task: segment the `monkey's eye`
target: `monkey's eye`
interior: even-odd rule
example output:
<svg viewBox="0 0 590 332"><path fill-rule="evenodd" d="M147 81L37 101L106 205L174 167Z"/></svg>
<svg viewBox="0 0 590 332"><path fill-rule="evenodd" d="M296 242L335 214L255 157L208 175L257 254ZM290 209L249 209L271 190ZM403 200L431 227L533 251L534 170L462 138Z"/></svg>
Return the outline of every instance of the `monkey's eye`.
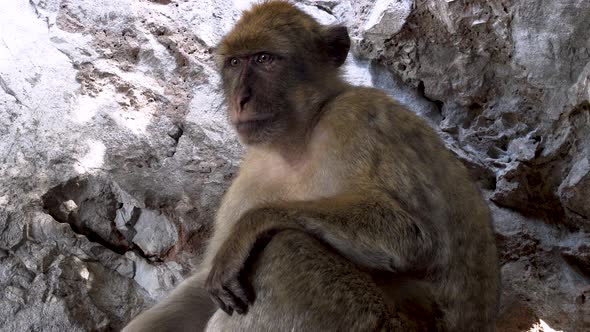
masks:
<svg viewBox="0 0 590 332"><path fill-rule="evenodd" d="M229 64L233 67L235 67L239 65L240 64L240 60L239 59L234 57L229 60Z"/></svg>
<svg viewBox="0 0 590 332"><path fill-rule="evenodd" d="M261 53L263 54L259 54L255 57L255 61L260 64L269 63L273 60L273 56L269 54L265 53Z"/></svg>

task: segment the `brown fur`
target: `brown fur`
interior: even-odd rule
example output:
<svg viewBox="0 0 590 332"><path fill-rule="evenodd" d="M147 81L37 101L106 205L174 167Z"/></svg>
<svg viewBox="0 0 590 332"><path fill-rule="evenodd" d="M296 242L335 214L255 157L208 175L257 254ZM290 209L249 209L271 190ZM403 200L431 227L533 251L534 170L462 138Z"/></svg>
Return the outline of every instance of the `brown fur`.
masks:
<svg viewBox="0 0 590 332"><path fill-rule="evenodd" d="M210 242L201 273L188 280L165 301L133 321L126 331L151 330L155 331L200 330L212 309L203 292L203 284L220 307L230 315L218 310L209 322L209 330L254 331L401 330L493 331L497 306L499 279L496 251L487 206L464 168L445 147L434 131L416 116L376 89L349 86L338 77L338 68L349 49L342 28L322 26L285 1L264 2L248 11L219 45L219 63L230 108L230 120L238 128L243 121L271 116L272 121L253 122L249 130L240 131L240 139L249 146L238 176L225 196L217 216L215 232ZM259 53L274 55L273 61L257 63ZM238 66L229 65L234 57L239 57Z"/></svg>

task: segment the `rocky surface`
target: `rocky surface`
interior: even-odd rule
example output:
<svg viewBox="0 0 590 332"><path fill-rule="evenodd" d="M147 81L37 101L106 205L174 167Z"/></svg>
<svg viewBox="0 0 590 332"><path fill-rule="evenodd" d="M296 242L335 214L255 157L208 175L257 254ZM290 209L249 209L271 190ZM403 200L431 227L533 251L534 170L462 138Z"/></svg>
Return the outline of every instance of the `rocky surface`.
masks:
<svg viewBox="0 0 590 332"><path fill-rule="evenodd" d="M0 331L58 331L117 330L131 317L154 302L185 277L196 264L211 230L211 221L221 196L237 170L242 149L224 120L224 108L212 57L213 46L252 1L224 0L118 0L16 0L4 2L0 14L0 296ZM470 169L488 197L494 216L502 267L503 290L499 331L584 331L590 329L590 75L590 2L581 0L544 1L374 0L351 1L303 0L298 5L325 23L342 23L349 27L355 47L346 67L347 78L355 83L381 87L426 119Z"/></svg>

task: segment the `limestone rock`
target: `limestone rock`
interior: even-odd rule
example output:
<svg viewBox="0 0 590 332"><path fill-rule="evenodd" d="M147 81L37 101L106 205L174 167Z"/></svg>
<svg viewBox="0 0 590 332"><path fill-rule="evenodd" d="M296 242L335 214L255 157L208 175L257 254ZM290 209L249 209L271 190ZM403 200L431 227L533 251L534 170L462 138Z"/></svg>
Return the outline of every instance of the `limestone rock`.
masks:
<svg viewBox="0 0 590 332"><path fill-rule="evenodd" d="M164 216L160 213L153 210L145 209L142 210L134 227L136 228L137 232L132 241L138 246L140 247L143 253L149 256L162 256L175 245L178 240L178 232L176 227Z"/></svg>
<svg viewBox="0 0 590 332"><path fill-rule="evenodd" d="M64 0L5 0L0 11L0 288L0 331L55 331L118 330L127 320L165 295L195 267L203 251L219 201L236 173L242 149L225 119L225 107L212 55L217 42L253 0L154 0L148 1ZM503 290L499 331L548 330L582 331L590 329L590 281L588 239L590 228L590 2L577 0L549 1L359 0L297 0L296 4L325 24L345 24L353 39L353 55L347 61L343 73L351 83L380 87L421 116L437 130L449 148L464 162L489 198L494 217L502 268Z"/></svg>

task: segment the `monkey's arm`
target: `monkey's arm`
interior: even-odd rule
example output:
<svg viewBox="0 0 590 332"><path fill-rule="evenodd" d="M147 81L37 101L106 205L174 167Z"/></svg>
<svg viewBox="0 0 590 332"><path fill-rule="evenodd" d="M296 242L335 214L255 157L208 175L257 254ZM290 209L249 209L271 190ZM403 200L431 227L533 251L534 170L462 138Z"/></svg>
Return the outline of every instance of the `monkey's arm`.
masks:
<svg viewBox="0 0 590 332"><path fill-rule="evenodd" d="M286 229L302 230L334 248L342 255L362 267L399 273L414 270L420 270L428 266L436 246L433 229L429 224L419 220L399 207L393 202L378 203L374 201L367 203L354 199L347 198L343 199L326 199L314 202L300 202L256 209L245 214L236 224L231 233L214 258L211 271L206 282L206 286L215 302L230 315L234 310L242 315L253 300L253 294L246 289L243 272L248 259L255 259L255 252L263 247L274 234Z"/></svg>

